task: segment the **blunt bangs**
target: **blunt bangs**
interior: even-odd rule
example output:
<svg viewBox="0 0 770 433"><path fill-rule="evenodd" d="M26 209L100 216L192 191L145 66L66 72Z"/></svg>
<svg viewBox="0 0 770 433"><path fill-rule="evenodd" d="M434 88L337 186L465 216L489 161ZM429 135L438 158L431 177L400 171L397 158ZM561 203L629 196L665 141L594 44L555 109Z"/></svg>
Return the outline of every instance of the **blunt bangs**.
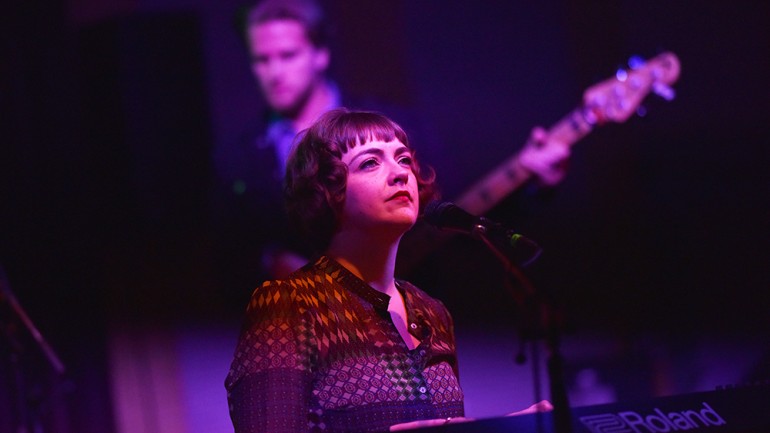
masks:
<svg viewBox="0 0 770 433"><path fill-rule="evenodd" d="M354 112L346 114L336 126L337 131L332 131L337 138L337 146L342 153L346 153L355 146L372 141L380 141L389 142L397 139L408 148L410 147L407 136L401 127L389 119L377 113L363 112Z"/></svg>

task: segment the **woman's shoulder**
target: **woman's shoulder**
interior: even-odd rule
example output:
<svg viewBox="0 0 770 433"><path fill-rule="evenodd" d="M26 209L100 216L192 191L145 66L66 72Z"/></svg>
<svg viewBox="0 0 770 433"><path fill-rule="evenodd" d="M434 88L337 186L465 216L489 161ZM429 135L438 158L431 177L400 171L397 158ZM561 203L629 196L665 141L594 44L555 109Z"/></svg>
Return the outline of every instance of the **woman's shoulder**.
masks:
<svg viewBox="0 0 770 433"><path fill-rule="evenodd" d="M285 303L305 303L309 300L317 296L319 289L327 280L324 271L315 267L312 262L293 272L284 278L280 279L266 280L252 292L250 307L254 308L265 305Z"/></svg>

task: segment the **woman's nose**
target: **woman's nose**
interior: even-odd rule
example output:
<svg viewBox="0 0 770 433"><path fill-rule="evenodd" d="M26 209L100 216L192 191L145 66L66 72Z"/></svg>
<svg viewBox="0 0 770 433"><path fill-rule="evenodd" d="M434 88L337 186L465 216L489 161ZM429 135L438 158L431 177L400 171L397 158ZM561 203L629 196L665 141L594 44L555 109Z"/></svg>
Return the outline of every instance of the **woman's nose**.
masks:
<svg viewBox="0 0 770 433"><path fill-rule="evenodd" d="M396 162L391 170L391 182L394 184L400 184L407 185L409 178L409 174L411 169L402 165Z"/></svg>
<svg viewBox="0 0 770 433"><path fill-rule="evenodd" d="M398 173L394 179L394 183L397 184L401 184L406 185L408 181L408 175L405 173Z"/></svg>

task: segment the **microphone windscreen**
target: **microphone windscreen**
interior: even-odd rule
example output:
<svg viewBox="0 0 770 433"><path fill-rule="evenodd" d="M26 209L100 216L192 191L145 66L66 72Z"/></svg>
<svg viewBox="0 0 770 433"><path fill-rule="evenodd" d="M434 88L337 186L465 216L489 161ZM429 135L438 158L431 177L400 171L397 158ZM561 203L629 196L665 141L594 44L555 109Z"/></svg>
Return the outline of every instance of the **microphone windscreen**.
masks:
<svg viewBox="0 0 770 433"><path fill-rule="evenodd" d="M443 229L452 230L469 233L478 220L478 217L472 215L461 208L450 202L432 201L426 205L424 213L424 220L428 223L438 228Z"/></svg>

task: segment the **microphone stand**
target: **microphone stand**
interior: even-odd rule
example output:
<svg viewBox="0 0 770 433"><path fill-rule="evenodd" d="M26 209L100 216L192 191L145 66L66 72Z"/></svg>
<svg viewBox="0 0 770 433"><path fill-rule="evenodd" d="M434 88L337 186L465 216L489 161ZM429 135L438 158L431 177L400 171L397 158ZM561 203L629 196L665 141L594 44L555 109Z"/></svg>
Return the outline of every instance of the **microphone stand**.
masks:
<svg viewBox="0 0 770 433"><path fill-rule="evenodd" d="M547 365L548 378L554 417L555 433L572 433L572 427L569 404L566 389L566 383L563 371L563 358L560 350L561 338L561 330L563 326L563 317L535 288L531 282L521 271L486 235L486 228L477 224L472 231L472 235L481 240L503 264L507 273L522 284L519 290L508 280L508 287L519 308L520 325L520 332L523 340L531 339L535 351L534 344L537 338L544 338L548 352ZM539 380L536 376L535 381L537 385L536 396L539 395ZM517 361L524 362L524 355L518 355Z"/></svg>
<svg viewBox="0 0 770 433"><path fill-rule="evenodd" d="M18 416L18 425L15 433L41 432L40 420L36 418L36 411L32 408L31 396L25 378L22 360L24 352L24 347L18 335L18 329L11 317L6 321L0 321L0 328L7 339L11 348L9 360L13 375ZM0 305L7 303L11 311L19 320L31 335L39 347L58 378L64 375L65 367L53 349L43 337L13 294L7 280L4 270L0 265Z"/></svg>

